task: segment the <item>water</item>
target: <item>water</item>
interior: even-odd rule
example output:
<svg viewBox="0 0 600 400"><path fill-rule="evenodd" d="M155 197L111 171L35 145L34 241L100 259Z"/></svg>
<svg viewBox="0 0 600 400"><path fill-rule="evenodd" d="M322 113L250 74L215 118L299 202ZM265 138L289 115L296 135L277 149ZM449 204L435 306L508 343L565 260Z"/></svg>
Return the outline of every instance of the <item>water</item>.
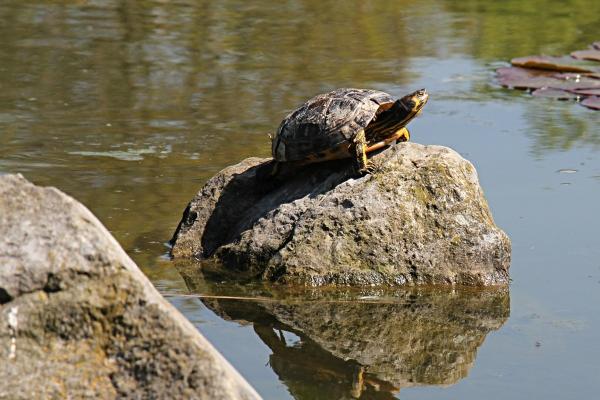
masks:
<svg viewBox="0 0 600 400"><path fill-rule="evenodd" d="M0 11L0 172L20 172L37 184L55 186L79 199L99 217L152 281L198 327L265 398L380 398L553 399L594 397L600 388L600 314L597 306L600 302L600 114L571 103L537 98L500 88L493 81L493 71L512 57L534 54L566 54L599 39L600 3L594 0L489 2L425 0L417 2L244 1L51 1L3 0ZM287 113L312 95L342 86L380 88L398 96L425 86L432 96L421 117L410 124L413 141L451 146L474 163L497 224L511 236L513 247L510 293L410 290L390 293L375 291L331 295L275 293L270 288L217 285L165 260L166 245L189 199L213 173L248 156L269 156L268 136ZM189 298L188 293L259 297L258 301Z"/></svg>

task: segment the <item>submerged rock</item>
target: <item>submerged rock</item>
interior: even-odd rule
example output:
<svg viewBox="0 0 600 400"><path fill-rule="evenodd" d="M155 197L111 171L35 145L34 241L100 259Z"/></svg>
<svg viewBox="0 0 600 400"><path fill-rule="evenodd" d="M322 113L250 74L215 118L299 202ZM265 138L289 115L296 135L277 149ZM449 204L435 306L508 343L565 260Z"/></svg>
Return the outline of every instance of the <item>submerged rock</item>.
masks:
<svg viewBox="0 0 600 400"><path fill-rule="evenodd" d="M511 250L509 238L494 223L473 166L451 149L438 146L426 146L410 142L397 145L373 157L379 167L376 173L357 178L350 160L314 164L279 177L277 184L255 178L268 161L264 159L251 158L225 169L210 179L189 204L172 240L172 257L177 258L218 259L226 268L273 281L314 285L331 284L356 285L421 283L482 285L507 284Z"/></svg>
<svg viewBox="0 0 600 400"><path fill-rule="evenodd" d="M0 182L0 398L21 399L44 398L174 398L257 399L258 395L182 315L163 299L114 239L89 210L57 189L36 187L19 175L2 175Z"/></svg>

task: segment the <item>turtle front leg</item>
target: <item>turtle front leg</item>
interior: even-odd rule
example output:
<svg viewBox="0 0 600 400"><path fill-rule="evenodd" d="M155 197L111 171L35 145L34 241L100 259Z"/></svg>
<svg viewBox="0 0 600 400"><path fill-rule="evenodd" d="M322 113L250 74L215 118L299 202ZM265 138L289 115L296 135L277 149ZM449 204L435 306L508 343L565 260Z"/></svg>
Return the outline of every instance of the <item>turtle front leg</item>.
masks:
<svg viewBox="0 0 600 400"><path fill-rule="evenodd" d="M354 143L355 159L358 168L358 172L362 175L364 175L369 172L369 162L366 154L367 144L366 138L364 130L360 130L357 134L353 141Z"/></svg>
<svg viewBox="0 0 600 400"><path fill-rule="evenodd" d="M395 136L397 136L396 143L406 142L410 140L410 134L409 130L405 127L403 127L398 132L397 131Z"/></svg>

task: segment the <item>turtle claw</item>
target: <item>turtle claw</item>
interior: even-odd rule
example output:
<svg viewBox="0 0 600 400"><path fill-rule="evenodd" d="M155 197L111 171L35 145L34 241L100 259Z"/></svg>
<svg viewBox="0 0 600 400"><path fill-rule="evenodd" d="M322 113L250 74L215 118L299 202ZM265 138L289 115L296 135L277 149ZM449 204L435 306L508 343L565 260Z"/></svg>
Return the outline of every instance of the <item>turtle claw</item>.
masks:
<svg viewBox="0 0 600 400"><path fill-rule="evenodd" d="M367 165L367 168L366 168L369 173L374 174L382 171L383 167L381 163L380 162L376 162L372 161Z"/></svg>
<svg viewBox="0 0 600 400"><path fill-rule="evenodd" d="M369 161L364 168L359 169L359 173L363 176L367 175L368 174L374 174L382 171L383 170L383 166L381 162L372 160L369 160Z"/></svg>

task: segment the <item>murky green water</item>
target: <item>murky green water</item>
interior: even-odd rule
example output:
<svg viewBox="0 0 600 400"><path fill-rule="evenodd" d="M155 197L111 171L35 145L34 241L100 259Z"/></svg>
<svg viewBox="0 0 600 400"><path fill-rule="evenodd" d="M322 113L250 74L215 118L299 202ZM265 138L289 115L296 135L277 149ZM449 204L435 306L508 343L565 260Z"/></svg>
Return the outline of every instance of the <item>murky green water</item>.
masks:
<svg viewBox="0 0 600 400"><path fill-rule="evenodd" d="M101 219L159 289L215 344L265 398L453 398L479 399L594 398L600 387L600 113L569 103L534 98L499 88L493 82L493 69L511 57L540 53L564 54L600 39L600 4L597 0L549 1L318 1L256 2L234 1L2 0L0 6L0 172L20 172L38 184L56 186L82 201ZM207 178L222 168L246 157L269 155L268 136L287 112L314 94L342 86L379 88L398 95L426 86L432 97L421 118L411 124L412 137L416 142L449 145L475 164L497 223L514 241L511 294L492 292L407 290L391 292L369 291L332 294L274 292L263 287L219 285L175 268L164 256L169 239L187 202ZM187 297L188 292L258 297L259 301Z"/></svg>

